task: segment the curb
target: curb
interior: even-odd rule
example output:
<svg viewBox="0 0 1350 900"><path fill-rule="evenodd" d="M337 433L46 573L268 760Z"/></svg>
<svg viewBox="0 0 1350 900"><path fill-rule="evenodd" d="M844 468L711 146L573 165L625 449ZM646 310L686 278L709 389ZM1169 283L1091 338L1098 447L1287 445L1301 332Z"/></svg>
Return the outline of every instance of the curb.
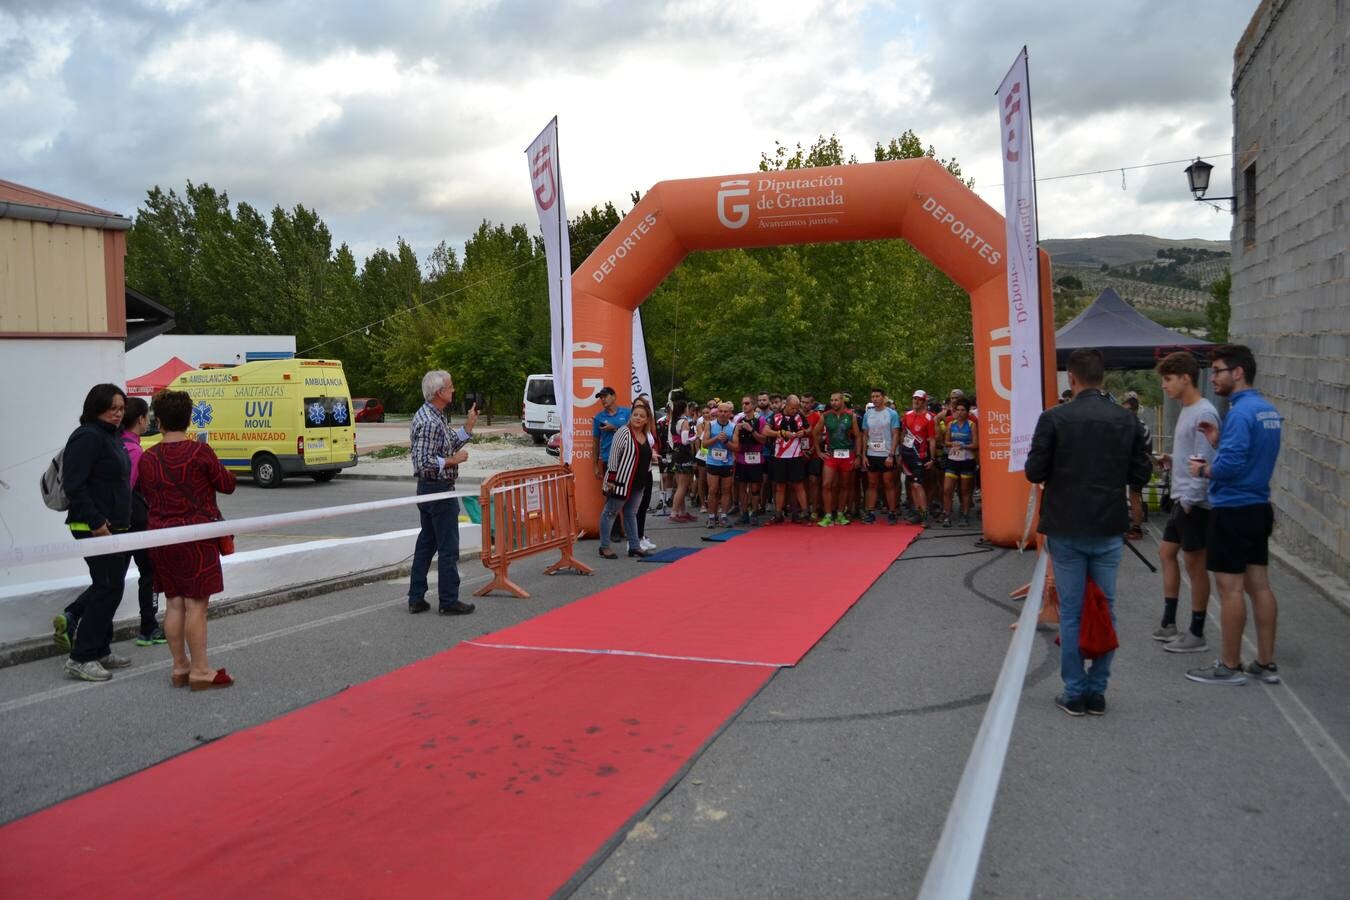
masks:
<svg viewBox="0 0 1350 900"><path fill-rule="evenodd" d="M1344 613L1350 614L1350 592L1346 588L1345 583L1335 576L1297 556L1272 539L1269 543L1270 554L1286 567L1298 578L1324 596Z"/></svg>
<svg viewBox="0 0 1350 900"><path fill-rule="evenodd" d="M403 577L411 573L411 561L406 561L395 565L353 574L339 578L310 582L271 592L262 592L208 604L208 620L244 613L339 591ZM48 636L0 644L0 669L48 658L67 655L66 651L57 646ZM139 621L128 619L114 625L112 643L133 639L138 630ZM481 558L480 550L461 551L459 563Z"/></svg>

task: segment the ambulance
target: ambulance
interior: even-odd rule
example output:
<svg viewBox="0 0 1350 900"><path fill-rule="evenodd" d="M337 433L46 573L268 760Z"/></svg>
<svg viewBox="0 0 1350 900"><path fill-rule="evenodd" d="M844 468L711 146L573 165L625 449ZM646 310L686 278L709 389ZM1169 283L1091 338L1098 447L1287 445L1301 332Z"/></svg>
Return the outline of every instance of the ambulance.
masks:
<svg viewBox="0 0 1350 900"><path fill-rule="evenodd" d="M356 436L351 400L341 361L293 358L253 362L231 367L189 371L177 377L168 388L187 392L193 401L188 437L209 444L228 470L251 474L256 484L267 489L279 486L287 476L306 475L319 482L331 481L342 469L357 465Z"/></svg>

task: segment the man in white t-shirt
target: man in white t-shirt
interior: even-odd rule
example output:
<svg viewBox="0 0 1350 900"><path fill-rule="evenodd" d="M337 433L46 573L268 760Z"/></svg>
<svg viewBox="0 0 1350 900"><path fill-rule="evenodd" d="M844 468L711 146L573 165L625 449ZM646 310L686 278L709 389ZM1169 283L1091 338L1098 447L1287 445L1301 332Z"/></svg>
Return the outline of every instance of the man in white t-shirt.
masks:
<svg viewBox="0 0 1350 900"><path fill-rule="evenodd" d="M1172 453L1158 456L1158 463L1172 472L1170 492L1172 506L1160 546L1165 610L1160 626L1152 634L1153 639L1164 642L1163 650L1179 653L1207 651L1204 628L1210 591L1209 575L1206 569L1206 538L1210 508L1205 480L1190 474L1187 461L1193 457L1211 461L1217 452L1201 432L1201 423L1207 422L1217 428L1220 423L1215 406L1201 395L1198 386L1199 366L1192 353L1181 351L1166 356L1157 366L1164 394L1183 405L1174 430ZM1188 630L1178 633L1176 618L1180 585L1179 553L1191 582L1191 622Z"/></svg>
<svg viewBox="0 0 1350 900"><path fill-rule="evenodd" d="M883 489L888 511L887 520L890 525L896 525L899 510L896 477L898 470L897 457L900 438L900 416L894 408L887 405L884 390L874 387L871 391L871 403L863 415L867 480L866 511L862 521L868 524L874 523L879 486Z"/></svg>

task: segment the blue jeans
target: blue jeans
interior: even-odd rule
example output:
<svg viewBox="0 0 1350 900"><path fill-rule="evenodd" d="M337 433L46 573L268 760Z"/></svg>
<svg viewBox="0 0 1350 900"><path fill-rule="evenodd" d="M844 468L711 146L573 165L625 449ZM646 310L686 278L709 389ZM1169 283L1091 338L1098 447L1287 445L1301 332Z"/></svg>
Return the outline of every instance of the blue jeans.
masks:
<svg viewBox="0 0 1350 900"><path fill-rule="evenodd" d="M1114 651L1093 661L1090 669L1085 669L1085 662L1079 651L1079 632L1087 580L1091 578L1104 593L1111 609L1112 623L1116 620L1114 610L1117 571L1123 548L1123 536L1047 535L1047 545L1052 558L1060 608L1061 672L1066 694L1069 699L1105 693Z"/></svg>
<svg viewBox="0 0 1350 900"><path fill-rule="evenodd" d="M444 609L459 600L460 576L458 570L459 542L459 499L451 497L441 501L418 504L421 529L416 542L412 565L409 596L410 605L425 598L428 588L427 576L433 555L438 557L438 585L439 607ZM417 495L449 492L452 486L446 482L424 481L418 480Z"/></svg>
<svg viewBox="0 0 1350 900"><path fill-rule="evenodd" d="M608 495L600 517L599 529L600 549L609 549L611 530L615 520L622 510L623 521L629 549L634 550L640 549L637 520L637 511L642 502L643 492L635 489L630 497L625 498L612 494Z"/></svg>

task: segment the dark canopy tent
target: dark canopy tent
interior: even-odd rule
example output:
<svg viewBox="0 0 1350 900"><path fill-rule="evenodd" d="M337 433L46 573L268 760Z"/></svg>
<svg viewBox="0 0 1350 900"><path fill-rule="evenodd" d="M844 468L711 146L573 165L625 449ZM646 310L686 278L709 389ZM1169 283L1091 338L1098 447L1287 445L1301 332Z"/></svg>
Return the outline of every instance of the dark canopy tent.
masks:
<svg viewBox="0 0 1350 900"><path fill-rule="evenodd" d="M1115 291L1108 287L1081 313L1056 332L1057 368L1066 368L1069 355L1073 350L1085 347L1098 348L1103 352L1107 369L1152 369L1162 357L1179 350L1189 350L1203 361L1210 342L1172 331L1152 321L1121 299Z"/></svg>

